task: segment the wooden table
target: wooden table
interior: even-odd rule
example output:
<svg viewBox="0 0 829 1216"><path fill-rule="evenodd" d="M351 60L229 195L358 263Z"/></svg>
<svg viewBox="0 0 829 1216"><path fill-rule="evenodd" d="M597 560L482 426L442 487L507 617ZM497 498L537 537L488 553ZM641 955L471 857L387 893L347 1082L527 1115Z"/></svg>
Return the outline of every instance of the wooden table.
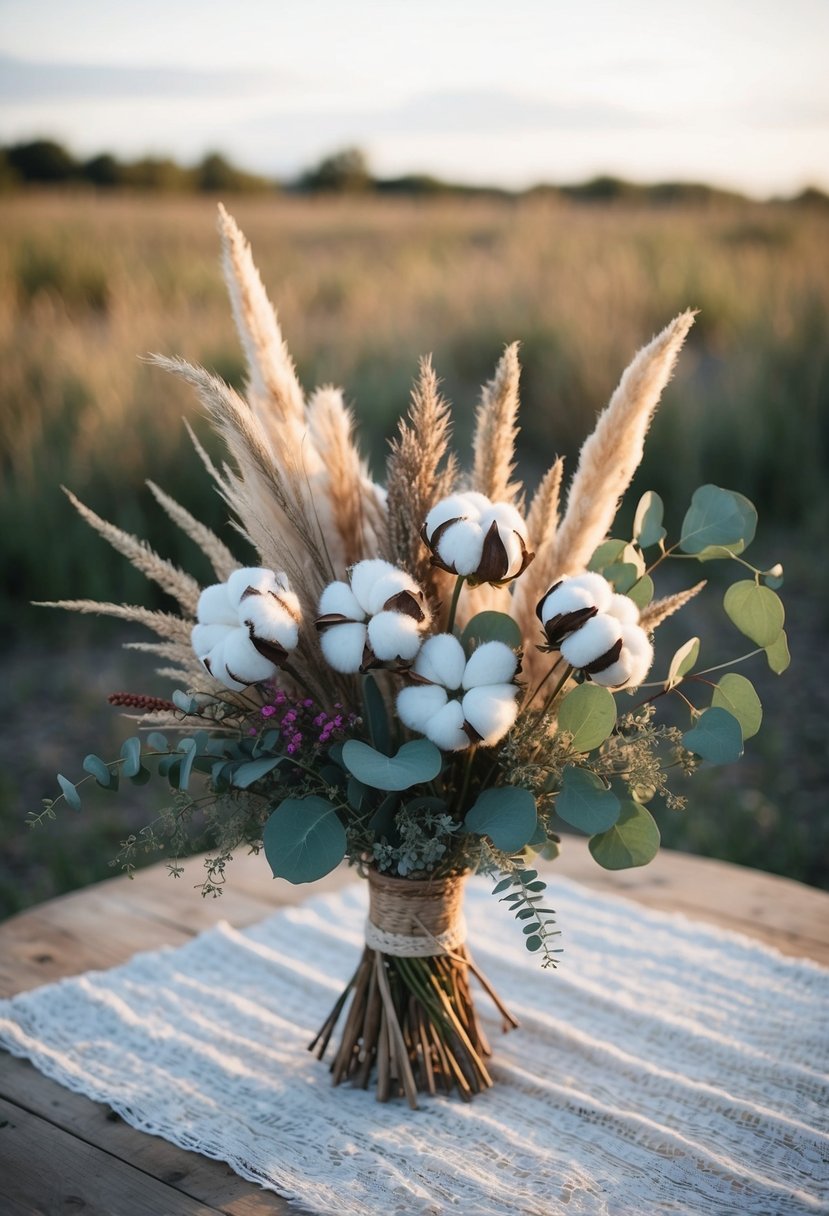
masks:
<svg viewBox="0 0 829 1216"><path fill-rule="evenodd" d="M75 1094L42 1076L31 1065L0 1052L0 1213L5 1216L83 1212L83 1216L186 1216L215 1213L246 1216L299 1211L278 1197L238 1178L225 1164L200 1157L133 1129L105 1107ZM180 944L223 918L239 928L262 919L278 905L299 901L311 891L332 890L354 879L350 870L340 869L312 889L272 880L263 858L236 859L224 897L205 902L191 889L198 877L199 861L191 862L183 878L171 879L162 863L140 873L133 881L120 877L32 908L0 925L0 997L93 968L108 968L125 960L136 951ZM598 869L582 841L567 837L563 855L550 869L553 883L556 872L659 909L675 911L750 935L792 956L808 957L829 966L829 894L752 870L663 850L649 867L613 874Z"/></svg>

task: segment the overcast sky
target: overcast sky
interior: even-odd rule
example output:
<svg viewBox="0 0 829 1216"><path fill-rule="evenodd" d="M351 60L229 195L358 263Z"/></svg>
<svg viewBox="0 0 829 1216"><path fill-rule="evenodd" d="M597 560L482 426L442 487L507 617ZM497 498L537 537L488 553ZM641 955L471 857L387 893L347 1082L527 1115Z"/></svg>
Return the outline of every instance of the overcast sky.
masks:
<svg viewBox="0 0 829 1216"><path fill-rule="evenodd" d="M167 153L192 161L208 149L220 149L247 168L286 176L345 143L360 143L382 175L421 170L465 180L521 186L540 180L571 181L604 171L642 180L677 178L707 180L759 194L794 191L809 181L829 189L829 0L559 0L397 0L232 0L0 0L0 140L7 142L48 133L83 155L106 149L124 155Z"/></svg>

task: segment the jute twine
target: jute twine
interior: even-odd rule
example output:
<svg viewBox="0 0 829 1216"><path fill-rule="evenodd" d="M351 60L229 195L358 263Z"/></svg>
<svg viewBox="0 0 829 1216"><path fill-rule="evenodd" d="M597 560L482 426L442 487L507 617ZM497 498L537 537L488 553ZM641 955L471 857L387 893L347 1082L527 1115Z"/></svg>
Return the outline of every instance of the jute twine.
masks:
<svg viewBox="0 0 829 1216"><path fill-rule="evenodd" d="M438 880L413 880L392 877L370 870L369 875L370 908L365 928L366 943L371 949L399 957L430 957L452 952L466 941L466 925L462 911L465 875Z"/></svg>

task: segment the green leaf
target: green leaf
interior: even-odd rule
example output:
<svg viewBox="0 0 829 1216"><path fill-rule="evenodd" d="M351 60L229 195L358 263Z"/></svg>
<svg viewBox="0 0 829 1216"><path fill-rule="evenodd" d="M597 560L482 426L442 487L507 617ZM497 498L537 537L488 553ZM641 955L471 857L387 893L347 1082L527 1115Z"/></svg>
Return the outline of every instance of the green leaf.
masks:
<svg viewBox="0 0 829 1216"><path fill-rule="evenodd" d="M374 812L369 822L369 826L376 839L390 839L395 831L396 817L400 802L399 793L391 792L383 798Z"/></svg>
<svg viewBox="0 0 829 1216"><path fill-rule="evenodd" d="M179 742L177 751L184 753L178 772L177 785L180 790L187 791L194 761L198 753L197 741L192 738L184 738Z"/></svg>
<svg viewBox="0 0 829 1216"><path fill-rule="evenodd" d="M693 637L677 650L671 661L666 685L669 689L674 687L681 681L682 677L692 669L698 658L700 646L699 638Z"/></svg>
<svg viewBox="0 0 829 1216"><path fill-rule="evenodd" d="M593 683L586 683L576 687L563 698L559 707L558 728L573 735L572 745L575 752L587 752L599 746L611 733L616 721L616 707L613 695L606 689Z"/></svg>
<svg viewBox="0 0 829 1216"><path fill-rule="evenodd" d="M588 570L601 573L605 567L620 560L629 542L616 539L608 539L600 544L594 552L588 565Z"/></svg>
<svg viewBox="0 0 829 1216"><path fill-rule="evenodd" d="M236 788L246 789L282 763L286 761L286 757L280 756L270 756L251 760L240 765L235 770L232 777L232 783Z"/></svg>
<svg viewBox="0 0 829 1216"><path fill-rule="evenodd" d="M465 651L468 655L474 647L484 642L495 640L500 641L516 651L522 646L522 635L519 627L513 618L505 613L494 611L485 611L477 614L469 621L464 630L461 639Z"/></svg>
<svg viewBox="0 0 829 1216"><path fill-rule="evenodd" d="M295 885L315 881L334 869L344 857L346 848L346 833L333 805L318 795L303 798L283 800L271 814L263 829L263 842L265 854L274 876L284 878Z"/></svg>
<svg viewBox="0 0 829 1216"><path fill-rule="evenodd" d="M405 790L415 785L431 781L439 774L442 766L442 758L440 750L428 740L420 739L405 743L394 757L386 756L367 744L358 740L348 740L342 748L342 758L345 768L366 785L381 790Z"/></svg>
<svg viewBox="0 0 829 1216"><path fill-rule="evenodd" d="M198 707L195 699L181 690L175 690L172 694L172 701L180 711L188 715L195 713Z"/></svg>
<svg viewBox="0 0 829 1216"><path fill-rule="evenodd" d="M168 750L168 742L166 736L159 732L149 732L147 739L147 743L154 751L165 752Z"/></svg>
<svg viewBox="0 0 829 1216"><path fill-rule="evenodd" d="M683 744L690 751L712 764L722 764L731 763L739 759L743 753L743 739L740 723L734 715L724 708L718 706L704 710L693 728L683 734Z"/></svg>
<svg viewBox="0 0 829 1216"><path fill-rule="evenodd" d="M636 584L642 573L638 567L632 563L618 562L605 567L602 574L613 586L615 591L620 594L625 594Z"/></svg>
<svg viewBox="0 0 829 1216"><path fill-rule="evenodd" d="M628 589L626 593L630 599L634 602L641 611L650 604L653 598L655 589L653 581L649 574L644 574L641 578Z"/></svg>
<svg viewBox="0 0 829 1216"><path fill-rule="evenodd" d="M561 790L556 799L555 807L557 814L569 824L589 834L606 831L615 823L618 817L621 803L616 794L605 786L601 778L590 770L569 765L564 769Z"/></svg>
<svg viewBox="0 0 829 1216"><path fill-rule="evenodd" d="M753 736L759 731L763 716L762 705L752 683L745 677L738 673L728 673L721 678L713 694L712 707L722 707L734 716L740 724L744 741Z"/></svg>
<svg viewBox="0 0 829 1216"><path fill-rule="evenodd" d="M742 580L728 588L723 602L726 613L736 627L759 647L768 648L776 642L783 627L785 614L782 602L774 591L751 580Z"/></svg>
<svg viewBox="0 0 829 1216"><path fill-rule="evenodd" d="M57 781L62 791L65 801L70 808L76 811L81 811L81 800L75 785L58 772L57 777Z"/></svg>
<svg viewBox="0 0 829 1216"><path fill-rule="evenodd" d="M663 503L659 495L652 491L648 491L642 497L637 505L633 527L633 536L642 549L658 544L663 539L667 533L662 525L664 512Z"/></svg>
<svg viewBox="0 0 829 1216"><path fill-rule="evenodd" d="M767 660L770 668L775 674L781 674L789 667L791 660L785 631L781 630L777 640L769 646L765 648Z"/></svg>
<svg viewBox="0 0 829 1216"><path fill-rule="evenodd" d="M658 826L648 810L633 800L629 799L623 802L617 822L608 830L592 837L588 846L593 858L604 868L610 870L620 870L644 865L651 861L659 849L660 837Z"/></svg>
<svg viewBox="0 0 829 1216"><path fill-rule="evenodd" d="M741 494L712 485L703 485L695 491L682 525L679 547L686 553L709 557L724 556L724 552L705 552L712 549L736 553L742 552L755 536L757 513L752 503Z"/></svg>
<svg viewBox="0 0 829 1216"><path fill-rule="evenodd" d="M111 788L113 783L110 771L104 761L94 754L90 754L85 757L82 767L84 771L94 776L98 785L104 788Z"/></svg>
<svg viewBox="0 0 829 1216"><path fill-rule="evenodd" d="M120 754L124 762L121 768L124 776L133 779L138 775L142 767L141 758L141 745L140 740L136 735L125 740L121 747Z"/></svg>
<svg viewBox="0 0 829 1216"><path fill-rule="evenodd" d="M537 811L535 799L530 791L521 787L499 786L483 791L465 817L464 823L468 831L490 838L497 849L510 854L524 847L533 835L537 824Z"/></svg>
<svg viewBox="0 0 829 1216"><path fill-rule="evenodd" d="M538 951L541 947L542 943L542 938L534 934L527 937L525 943L527 949L532 952Z"/></svg>
<svg viewBox="0 0 829 1216"><path fill-rule="evenodd" d="M388 754L391 747L391 738L388 714L384 697L373 674L369 673L364 677L363 686L363 700L365 716L372 746L384 754Z"/></svg>

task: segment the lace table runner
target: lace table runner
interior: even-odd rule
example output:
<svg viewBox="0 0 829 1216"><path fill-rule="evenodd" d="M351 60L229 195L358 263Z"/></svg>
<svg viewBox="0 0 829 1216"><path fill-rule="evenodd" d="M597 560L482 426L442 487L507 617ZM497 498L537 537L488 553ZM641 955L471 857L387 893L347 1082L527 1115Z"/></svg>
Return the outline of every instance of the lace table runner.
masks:
<svg viewBox="0 0 829 1216"><path fill-rule="evenodd" d="M363 884L283 910L243 932L221 924L181 947L147 952L110 971L88 973L0 1002L0 1043L64 1085L112 1107L131 1125L183 1147L228 1162L239 1174L295 1200L319 1216L465 1213L469 1216L690 1213L714 1216L829 1212L828 971L806 961L792 960L745 938L556 879L550 888L566 947L558 971L546 972L522 948L520 929L484 883L470 882L465 906L476 958L521 1021L521 1030L502 1037L483 993L479 1002L495 1045L494 1088L465 1106L456 1098L425 1098L416 1113L399 1101L380 1106L369 1091L331 1088L328 1069L304 1049L360 955L366 900Z"/></svg>

